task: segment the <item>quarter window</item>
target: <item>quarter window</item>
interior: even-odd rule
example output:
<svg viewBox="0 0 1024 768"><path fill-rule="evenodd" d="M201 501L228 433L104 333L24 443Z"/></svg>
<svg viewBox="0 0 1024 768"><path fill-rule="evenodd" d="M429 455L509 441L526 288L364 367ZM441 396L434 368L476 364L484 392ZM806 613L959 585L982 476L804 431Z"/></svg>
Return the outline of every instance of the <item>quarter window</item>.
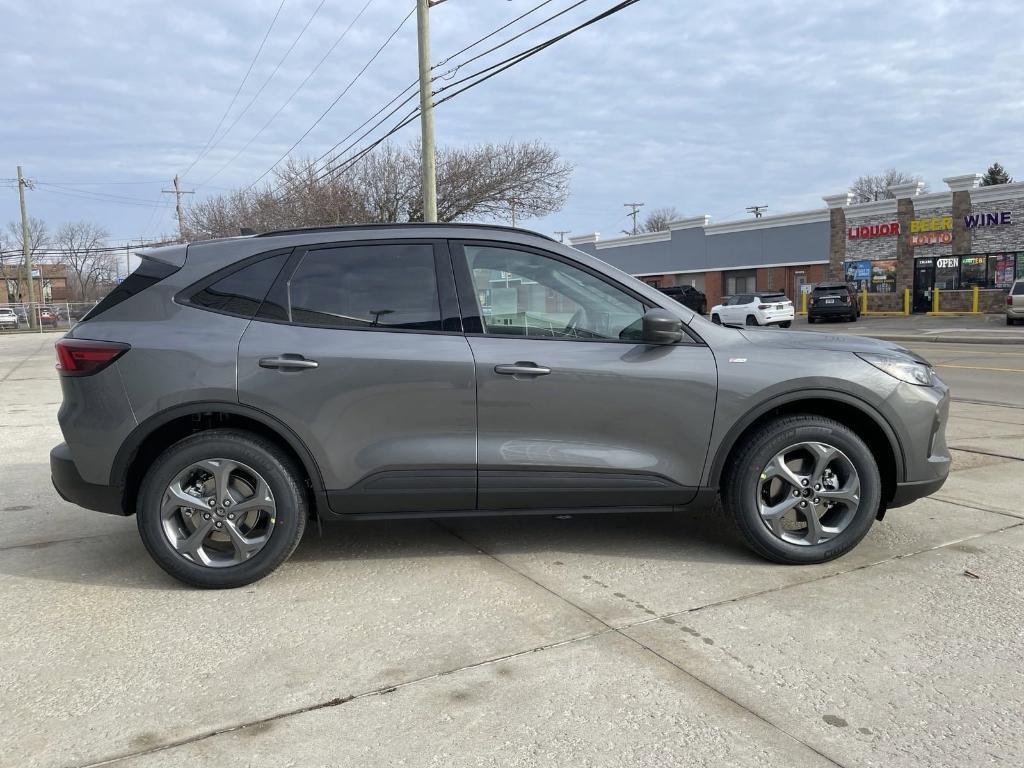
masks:
<svg viewBox="0 0 1024 768"><path fill-rule="evenodd" d="M587 272L555 259L528 252L504 248L466 244L465 252L481 311L484 330L488 334L541 338L616 340L638 341L642 339L642 318L646 308L642 303Z"/></svg>
<svg viewBox="0 0 1024 768"><path fill-rule="evenodd" d="M284 264L287 257L287 252L249 264L208 285L191 297L191 304L244 317L252 317L256 312Z"/></svg>
<svg viewBox="0 0 1024 768"><path fill-rule="evenodd" d="M291 321L298 324L330 327L383 328L415 330L442 330L432 245L426 244L395 244L363 245L311 250L304 255L291 277L288 287L288 306Z"/></svg>

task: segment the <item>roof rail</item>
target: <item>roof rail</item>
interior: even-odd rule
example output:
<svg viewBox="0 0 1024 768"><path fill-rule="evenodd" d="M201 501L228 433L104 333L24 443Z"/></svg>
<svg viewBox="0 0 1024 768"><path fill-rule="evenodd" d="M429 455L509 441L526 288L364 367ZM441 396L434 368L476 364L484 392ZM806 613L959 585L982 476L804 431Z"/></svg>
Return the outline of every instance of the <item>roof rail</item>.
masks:
<svg viewBox="0 0 1024 768"><path fill-rule="evenodd" d="M440 223L405 222L401 223L381 223L322 226L277 230L256 234L255 237L268 237L321 232L346 231L365 229L411 228L418 227L439 227L489 229L503 231L508 231L537 236L554 242L554 238L545 234L521 228L504 225L472 223Z"/></svg>

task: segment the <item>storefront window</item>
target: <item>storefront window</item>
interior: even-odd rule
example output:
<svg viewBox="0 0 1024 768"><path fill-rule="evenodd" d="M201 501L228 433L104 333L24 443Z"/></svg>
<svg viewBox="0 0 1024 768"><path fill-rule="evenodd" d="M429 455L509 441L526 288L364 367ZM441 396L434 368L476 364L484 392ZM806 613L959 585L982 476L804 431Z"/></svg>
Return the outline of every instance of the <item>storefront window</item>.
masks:
<svg viewBox="0 0 1024 768"><path fill-rule="evenodd" d="M1011 253L1001 253L999 254L993 254L988 256L988 287L1003 288L1008 288L1012 285L1014 278L1016 257Z"/></svg>
<svg viewBox="0 0 1024 768"><path fill-rule="evenodd" d="M961 258L961 287L966 288L974 286L986 287L986 258L983 256L965 256Z"/></svg>
<svg viewBox="0 0 1024 768"><path fill-rule="evenodd" d="M744 293L751 293L755 291L756 271L754 270L727 272L725 275L725 294L731 296Z"/></svg>
<svg viewBox="0 0 1024 768"><path fill-rule="evenodd" d="M941 290L955 290L960 287L959 282L960 259L956 257L942 257L935 260L936 267L935 272L935 287Z"/></svg>
<svg viewBox="0 0 1024 768"><path fill-rule="evenodd" d="M873 293L891 293L896 291L896 260L878 260L871 262L871 279L869 291Z"/></svg>
<svg viewBox="0 0 1024 768"><path fill-rule="evenodd" d="M1024 252L1018 252L1016 255L1016 280L1024 279Z"/></svg>

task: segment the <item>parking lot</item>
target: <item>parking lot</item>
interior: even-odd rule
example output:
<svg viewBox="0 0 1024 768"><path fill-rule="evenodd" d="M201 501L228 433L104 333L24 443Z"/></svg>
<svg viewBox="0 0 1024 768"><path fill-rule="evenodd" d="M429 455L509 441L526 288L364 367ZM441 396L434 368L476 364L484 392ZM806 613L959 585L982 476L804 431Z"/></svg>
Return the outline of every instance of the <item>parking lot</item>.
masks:
<svg viewBox="0 0 1024 768"><path fill-rule="evenodd" d="M1024 345L911 343L954 388L948 436L955 472L937 496L891 512L850 555L821 566L789 567L770 564L751 554L716 514L372 522L310 527L294 557L267 580L234 591L198 591L178 585L151 561L139 540L134 521L81 510L60 500L49 484L48 451L61 439L56 417L61 392L53 366L55 333L0 337L0 632L4 648L0 674L0 763L6 766L567 766L976 766L1024 763ZM826 330L865 332L864 322Z"/></svg>

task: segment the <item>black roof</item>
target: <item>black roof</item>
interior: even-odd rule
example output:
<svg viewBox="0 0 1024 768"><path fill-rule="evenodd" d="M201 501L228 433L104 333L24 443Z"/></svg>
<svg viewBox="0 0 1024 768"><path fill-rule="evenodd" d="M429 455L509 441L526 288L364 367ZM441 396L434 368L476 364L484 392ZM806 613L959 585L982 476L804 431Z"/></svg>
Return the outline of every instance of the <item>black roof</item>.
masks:
<svg viewBox="0 0 1024 768"><path fill-rule="evenodd" d="M444 227L474 229L484 229L513 232L535 236L554 241L554 238L544 234L522 228L503 225L474 223L442 223L404 222L402 223L382 223L327 226L288 229L284 230L277 230L256 234L255 237L268 237L311 233L371 229L384 229L430 227Z"/></svg>

